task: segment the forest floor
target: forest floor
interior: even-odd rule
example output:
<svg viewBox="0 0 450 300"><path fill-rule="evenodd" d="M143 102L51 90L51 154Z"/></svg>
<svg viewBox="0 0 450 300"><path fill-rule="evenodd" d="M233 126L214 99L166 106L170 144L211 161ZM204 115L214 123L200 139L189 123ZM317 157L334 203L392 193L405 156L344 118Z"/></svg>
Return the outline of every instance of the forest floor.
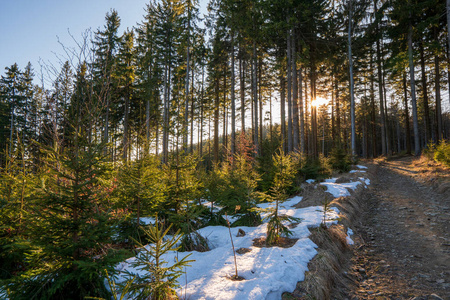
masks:
<svg viewBox="0 0 450 300"><path fill-rule="evenodd" d="M343 281L334 289L331 299L450 299L450 170L425 158L404 157L388 160L380 160L365 163L375 176L368 190L367 205L356 223L352 224L354 244L352 260L342 274Z"/></svg>

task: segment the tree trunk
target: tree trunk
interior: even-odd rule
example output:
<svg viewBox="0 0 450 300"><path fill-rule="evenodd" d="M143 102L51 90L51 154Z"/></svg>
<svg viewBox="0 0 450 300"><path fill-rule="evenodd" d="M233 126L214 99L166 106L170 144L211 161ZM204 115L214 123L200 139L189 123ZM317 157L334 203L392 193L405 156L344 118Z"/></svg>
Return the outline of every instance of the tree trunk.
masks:
<svg viewBox="0 0 450 300"><path fill-rule="evenodd" d="M424 114L425 136L425 142L428 143L431 139L431 126L430 121L428 93L426 74L425 65L424 50L422 41L420 41L419 44L420 61L422 78L421 77L422 82L423 102Z"/></svg>
<svg viewBox="0 0 450 300"><path fill-rule="evenodd" d="M341 137L341 115L340 108L339 89L339 83L337 77L335 77L335 83L334 81L336 94L335 96L335 100L336 118L336 131L337 143L339 146L340 147L342 146L341 143L342 142Z"/></svg>
<svg viewBox="0 0 450 300"><path fill-rule="evenodd" d="M124 124L123 143L123 159L126 163L128 157L129 137L129 115L130 97L128 92L125 98L125 105L124 120Z"/></svg>
<svg viewBox="0 0 450 300"><path fill-rule="evenodd" d="M215 90L214 121L214 144L213 148L214 162L217 164L219 160L219 110L220 104L219 106L220 101L219 84L219 80L220 79L216 78L215 86Z"/></svg>
<svg viewBox="0 0 450 300"><path fill-rule="evenodd" d="M281 127L281 139L283 147L284 154L287 154L287 147L286 130L286 126L285 99L285 86L286 86L285 82L285 78L282 70L280 70L279 81L280 79L280 115L281 121L280 119Z"/></svg>
<svg viewBox="0 0 450 300"><path fill-rule="evenodd" d="M292 68L291 61L291 33L289 29L287 32L287 89L287 99L288 105L287 103L288 113L288 122L287 137L288 153L292 152L293 148L293 143L292 120L292 93L291 95L292 87L292 77L291 66ZM289 20L289 17L287 17L287 20Z"/></svg>
<svg viewBox="0 0 450 300"><path fill-rule="evenodd" d="M186 65L185 98L185 106L184 117L183 140L183 148L185 153L187 153L188 149L188 143L189 121L189 83L190 77L189 79L190 73L190 37L189 39L190 31L190 6L188 3L188 23L187 40L186 61Z"/></svg>
<svg viewBox="0 0 450 300"><path fill-rule="evenodd" d="M378 37L379 33L379 25L376 19L376 33L377 37L376 44L377 66L378 72L378 87L379 93L380 109L381 125L380 123L381 129L381 139L382 155L387 155L386 149L387 151L386 142L386 125L385 112L383 96L382 76L381 55L380 38ZM374 9L375 15L377 12L377 4L378 0L374 0Z"/></svg>
<svg viewBox="0 0 450 300"><path fill-rule="evenodd" d="M298 90L297 74L296 49L296 43L295 34L291 35L292 39L292 44L291 42L292 49L292 53L291 51L292 57L291 61L292 65L291 71L292 69L293 95L293 105L292 109L293 119L293 150L298 152L299 148L299 123Z"/></svg>
<svg viewBox="0 0 450 300"><path fill-rule="evenodd" d="M435 66L435 95L436 107L435 111L436 117L436 138L439 143L442 139L442 110L441 105L440 84L440 71L439 60L439 56L436 54L434 58Z"/></svg>
<svg viewBox="0 0 450 300"><path fill-rule="evenodd" d="M404 111L405 117L405 121L406 139L405 137L406 143L406 153L410 155L411 153L411 138L410 123L408 106L407 95L407 76L406 72L404 73L403 74L403 85L404 95L404 99L405 113Z"/></svg>
<svg viewBox="0 0 450 300"><path fill-rule="evenodd" d="M200 158L202 157L203 153L203 132L204 112L204 68L205 66L203 62L202 65L202 76L201 91L200 116L200 130L199 149L199 154Z"/></svg>
<svg viewBox="0 0 450 300"><path fill-rule="evenodd" d="M242 56L240 59L240 66L239 64L240 70L240 91L241 109L241 133L244 134L245 132L245 60Z"/></svg>
<svg viewBox="0 0 450 300"><path fill-rule="evenodd" d="M416 100L415 81L414 67L413 58L412 39L413 29L411 24L409 24L408 37L408 51L409 61L410 75L411 95L413 115L414 135L415 156L419 156L421 151L419 133L418 123L417 108Z"/></svg>
<svg viewBox="0 0 450 300"><path fill-rule="evenodd" d="M350 87L351 109L351 147L352 155L355 156L356 154L356 139L355 116L355 106L354 93L353 70L353 66L352 51L351 44L352 22L352 0L349 0L349 18L348 41L348 52L350 80Z"/></svg>
<svg viewBox="0 0 450 300"><path fill-rule="evenodd" d="M190 118L190 153L193 153L194 149L194 143L193 139L194 135L194 115L195 111L194 92L194 75L195 65L193 65L193 67L191 69L191 82L190 97L191 101Z"/></svg>
<svg viewBox="0 0 450 300"><path fill-rule="evenodd" d="M169 114L169 92L170 94L169 87L169 72L168 70L169 68L167 64L164 67L164 99L163 120L163 147L162 151L163 159L163 163L167 163L168 161L168 146Z"/></svg>
<svg viewBox="0 0 450 300"><path fill-rule="evenodd" d="M299 73L299 103L300 123L300 149L301 153L305 153L305 130L304 113L303 92L303 78L302 69L300 66Z"/></svg>
<svg viewBox="0 0 450 300"><path fill-rule="evenodd" d="M446 3L447 22L447 36L448 40L447 47L448 45L447 51L448 49L447 54L449 61L450 59L450 22L450 0L447 0ZM448 79L449 83L449 90L450 88L450 67L448 67L449 73ZM449 105L450 103L450 92L449 94ZM450 62L449 63L450 65Z"/></svg>
<svg viewBox="0 0 450 300"><path fill-rule="evenodd" d="M253 66L252 78L253 84L252 88L253 88L254 113L254 144L256 152L256 156L258 156L260 152L259 150L258 131L258 97L257 86L258 88L257 79L257 60L256 43L257 42L253 41L253 56L252 60Z"/></svg>
<svg viewBox="0 0 450 300"><path fill-rule="evenodd" d="M375 95L374 80L373 56L371 52L370 65L370 81L371 79L370 88L371 110L371 123L372 139L371 144L372 142L372 157L377 157L377 152L376 125L376 114Z"/></svg>
<svg viewBox="0 0 450 300"><path fill-rule="evenodd" d="M235 68L234 47L234 35L232 31L231 36L231 88L230 86L231 92L231 148L231 155L235 155Z"/></svg>

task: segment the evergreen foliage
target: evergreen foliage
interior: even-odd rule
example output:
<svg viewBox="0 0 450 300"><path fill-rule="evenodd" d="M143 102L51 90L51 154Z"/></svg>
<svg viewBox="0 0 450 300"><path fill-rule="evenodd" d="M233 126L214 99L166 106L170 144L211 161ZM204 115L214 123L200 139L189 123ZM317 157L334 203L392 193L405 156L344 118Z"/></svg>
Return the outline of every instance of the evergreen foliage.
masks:
<svg viewBox="0 0 450 300"><path fill-rule="evenodd" d="M290 221L300 222L300 219L284 215L280 215L279 210L280 206L289 196L288 192L294 181L295 177L295 165L291 156L279 153L274 155L273 159L275 172L272 186L270 191L271 193L271 201L275 206L268 208L268 214L266 219L268 219L266 245L275 245L278 243L281 236L288 236L292 234L288 227L284 223Z"/></svg>
<svg viewBox="0 0 450 300"><path fill-rule="evenodd" d="M152 216L162 209L166 187L163 180L164 174L160 167L160 164L156 157L150 156L146 156L138 160L126 163L119 169L117 176L114 180L116 186L113 193L115 200L115 207L123 213L120 219L118 241L126 241L130 237L142 241L140 238L145 236L140 229L141 225L140 218L144 216Z"/></svg>
<svg viewBox="0 0 450 300"><path fill-rule="evenodd" d="M77 141L79 148L67 149L59 153L51 149L46 150L46 165L43 169L39 179L39 185L35 187L33 195L34 201L34 211L30 212L31 228L30 236L33 244L37 249L27 258L30 262L30 267L13 281L12 299L21 298L56 299L63 298L82 299L86 296L109 295L103 283L102 273L107 269L112 275L114 271L113 265L123 258L110 248L112 237L111 211L108 204L109 193L105 181L109 180L106 176L109 168L102 156L104 145L89 143L80 136Z"/></svg>
<svg viewBox="0 0 450 300"><path fill-rule="evenodd" d="M31 247L28 239L27 232L28 214L30 211L30 195L33 178L29 172L25 159L24 152L19 150L9 156L5 168L2 168L0 175L0 274L0 279L8 279L27 268L26 255L30 253Z"/></svg>
<svg viewBox="0 0 450 300"><path fill-rule="evenodd" d="M171 252L179 250L180 246L177 246L182 238L178 231L170 237L166 236L172 225L169 226L164 230L157 217L155 225L147 228L143 228L144 232L153 243L145 246L136 241L140 251L132 265L137 270L142 274L135 274L129 273L129 280L133 280L130 286L130 294L137 299L150 299L155 300L172 299L176 298L175 288L179 286L177 279L182 275L184 267L194 260L188 260L189 254L185 256L180 260L176 259L175 263L169 263L164 256Z"/></svg>
<svg viewBox="0 0 450 300"><path fill-rule="evenodd" d="M340 172L347 172L350 170L352 163L350 156L345 152L345 150L340 147L336 147L334 148L333 148L330 154L330 163L332 167L334 170L338 170Z"/></svg>
<svg viewBox="0 0 450 300"><path fill-rule="evenodd" d="M444 164L448 167L450 167L450 143L446 141L442 141L436 148L435 152L434 153L434 160L435 160Z"/></svg>
<svg viewBox="0 0 450 300"><path fill-rule="evenodd" d="M216 201L218 205L222 207L221 214L235 215L239 217L231 226L254 226L261 223L261 219L259 213L253 211L252 208L260 201L265 198L264 194L257 191L257 184L259 180L259 175L255 170L251 163L247 161L243 155L235 155L232 163L224 163L221 171L223 178L221 190Z"/></svg>

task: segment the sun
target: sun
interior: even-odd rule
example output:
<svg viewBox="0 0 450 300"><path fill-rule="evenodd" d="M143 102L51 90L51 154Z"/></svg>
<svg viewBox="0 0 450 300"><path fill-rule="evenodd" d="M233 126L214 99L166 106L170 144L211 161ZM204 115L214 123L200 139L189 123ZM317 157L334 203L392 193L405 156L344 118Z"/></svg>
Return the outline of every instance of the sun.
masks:
<svg viewBox="0 0 450 300"><path fill-rule="evenodd" d="M329 101L329 99L324 98L320 97L316 97L316 99L311 102L311 105L315 107L323 106L324 105L328 105Z"/></svg>

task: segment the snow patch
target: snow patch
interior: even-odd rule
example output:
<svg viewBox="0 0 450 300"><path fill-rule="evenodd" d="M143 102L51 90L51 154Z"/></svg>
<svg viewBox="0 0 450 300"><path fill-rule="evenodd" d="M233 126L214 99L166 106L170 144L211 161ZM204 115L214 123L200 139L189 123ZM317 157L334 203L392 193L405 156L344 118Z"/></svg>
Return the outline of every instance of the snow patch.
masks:
<svg viewBox="0 0 450 300"><path fill-rule="evenodd" d="M203 253L192 251L189 259L195 260L178 281L181 286L177 291L178 295L190 299L280 299L283 292L294 290L298 281L304 280L304 274L308 269L306 264L317 254L316 245L307 237L311 234L308 228L320 226L323 215L323 206L316 206L297 209L292 206L301 201L302 197L297 196L289 199L280 205L280 214L301 218L302 222L295 227L290 229L294 235L290 236L299 240L290 248L271 247L267 248L253 247L253 239L266 237L267 222L257 227L241 227L231 228L235 249L244 248L251 248L250 252L241 255L237 253L238 274L246 279L242 281L232 281L227 279L234 274L234 260L228 228L223 226L209 226L198 230L198 233L207 239L209 245L212 250ZM121 282L125 280L125 270L135 274L142 274L142 270L135 269L131 265L135 258L130 258L117 266L116 270L121 271L116 282ZM170 265L174 263L176 258L181 259L189 253L167 253L163 258ZM327 215L327 224L337 223L338 210L334 207ZM242 237L236 237L239 229L245 230L246 235ZM257 206L264 209L274 204L262 203Z"/></svg>
<svg viewBox="0 0 450 300"><path fill-rule="evenodd" d="M348 245L354 245L354 241L351 239L351 235L353 235L353 233L352 229L348 228L347 232L346 241Z"/></svg>
<svg viewBox="0 0 450 300"><path fill-rule="evenodd" d="M364 173L367 171L359 170L353 170L349 171L349 173Z"/></svg>
<svg viewBox="0 0 450 300"><path fill-rule="evenodd" d="M322 185L327 187L326 193L327 192L331 194L336 198L350 196L350 192L347 190L350 189L355 190L360 183L361 185L361 182L357 181L358 182L342 183L337 184L339 183L328 182L320 183Z"/></svg>

